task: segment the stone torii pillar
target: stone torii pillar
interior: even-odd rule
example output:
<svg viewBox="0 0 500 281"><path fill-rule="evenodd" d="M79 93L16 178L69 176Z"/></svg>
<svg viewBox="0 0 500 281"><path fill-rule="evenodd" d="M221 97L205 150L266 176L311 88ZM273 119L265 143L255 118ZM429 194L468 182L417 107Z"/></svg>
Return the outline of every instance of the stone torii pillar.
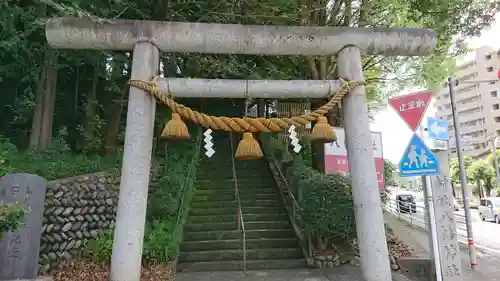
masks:
<svg viewBox="0 0 500 281"><path fill-rule="evenodd" d="M432 31L423 29L351 28L262 26L122 20L105 20L98 22L84 19L56 18L46 22L46 38L52 48L133 51L132 79L148 80L157 73L159 63L158 52L194 52L228 54L281 55L328 55L337 54L339 75L350 80L363 80L360 54L395 56L418 56L430 54L436 43L436 36ZM139 281L149 176L153 130L154 102L147 92L131 87L129 99L125 143L111 272L111 281ZM363 275L367 281L390 281L391 277L382 212L374 163L372 159L372 146L368 120L365 91L362 86L344 97L343 106L350 172L352 176L352 186ZM288 87L277 81L266 86L254 88L253 98L284 97L288 95L282 89L293 91L299 96L317 98L325 88L317 85L325 82L312 82L311 92L297 90L291 81ZM182 97L184 92L193 97L197 93L206 93L207 82L187 79L177 81L164 79L162 83L178 83L177 96ZM225 91L210 94L219 97L236 97ZM220 81L207 84L221 86L232 81ZM245 92L240 92L240 97L245 97Z"/></svg>

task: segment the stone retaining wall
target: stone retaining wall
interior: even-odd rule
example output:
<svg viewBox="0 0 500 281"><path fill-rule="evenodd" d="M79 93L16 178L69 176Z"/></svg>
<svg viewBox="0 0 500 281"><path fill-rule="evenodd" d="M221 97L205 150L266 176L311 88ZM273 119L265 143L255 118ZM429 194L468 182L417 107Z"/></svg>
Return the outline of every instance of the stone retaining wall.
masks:
<svg viewBox="0 0 500 281"><path fill-rule="evenodd" d="M46 194L41 241L40 260L40 271L44 272L55 267L65 260L69 260L79 252L79 248L84 244L86 240L93 239L114 228L119 188L119 172L98 172L49 182Z"/></svg>

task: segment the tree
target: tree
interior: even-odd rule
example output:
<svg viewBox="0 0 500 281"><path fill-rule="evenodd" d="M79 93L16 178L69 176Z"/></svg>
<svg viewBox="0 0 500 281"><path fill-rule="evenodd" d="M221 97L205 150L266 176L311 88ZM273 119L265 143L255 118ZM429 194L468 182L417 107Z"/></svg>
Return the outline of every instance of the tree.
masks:
<svg viewBox="0 0 500 281"><path fill-rule="evenodd" d="M4 1L0 10L0 90L4 99L0 106L0 131L19 146L26 148L31 145L42 150L48 146L54 133L64 129L68 132L66 139L74 152L97 153L111 152L121 146L120 136L123 132L128 88L125 84L129 76L130 54L125 52L113 52L52 50L45 45L44 22L47 17L58 16L84 17L93 19L112 18L225 23L288 25L418 27L426 27L436 30L439 38L437 50L432 56L421 58L366 56L362 58L366 81L373 85L367 89L368 106L372 113L385 104L387 94L408 85L427 86L439 81L453 70L453 57L465 51L464 46L452 39L458 35L476 35L491 23L500 4L483 0L477 1L454 0L450 2L385 0L363 1L340 0L335 2L323 0L267 1L169 1L159 0L144 2L133 0L114 1L44 0ZM173 77L280 79L337 79L335 56L315 57L288 56L284 57L163 53L161 59L164 74ZM330 117L333 124L343 125L338 109ZM242 107L243 100L233 100L231 108ZM321 145L315 148L315 156L323 157ZM191 105L199 108L200 100L190 100ZM312 100L313 105L317 106L325 101ZM158 119L165 111L159 108ZM203 109L210 112L209 105Z"/></svg>
<svg viewBox="0 0 500 281"><path fill-rule="evenodd" d="M495 167L494 158L495 158L493 154L493 152L490 152L487 158L487 162L493 167ZM498 150L496 152L498 157L500 157L500 149L496 149Z"/></svg>
<svg viewBox="0 0 500 281"><path fill-rule="evenodd" d="M485 197L489 197L494 186L495 173L493 168L484 160L480 160L474 162L468 167L467 172L472 182L476 184L479 193L481 198Z"/></svg>
<svg viewBox="0 0 500 281"><path fill-rule="evenodd" d="M390 160L386 159L384 159L384 181L386 185L389 185L393 183L393 172L395 172L397 170L395 166Z"/></svg>
<svg viewBox="0 0 500 281"><path fill-rule="evenodd" d="M299 22L304 25L369 27L379 26L390 27L425 27L435 30L438 36L438 44L434 53L427 57L397 57L363 56L363 68L365 72L365 80L374 86L367 90L368 105L369 111L377 111L380 107L384 107L389 93L394 93L409 86L419 86L435 89L439 87L444 78L455 70L455 57L468 51L462 41L454 38L478 35L482 29L488 26L493 22L495 13L500 10L500 4L484 0L477 1L455 0L446 2L438 1L417 1L387 0L363 1L341 0L332 2L324 0L298 0L301 11ZM310 77L314 79L337 78L335 56L308 57L308 64L310 68ZM314 150L315 168L320 169L324 166L323 159L324 149L322 145L314 144ZM329 121L334 125L343 126L340 110L332 112L329 116ZM323 101L315 101L314 107L319 106Z"/></svg>
<svg viewBox="0 0 500 281"><path fill-rule="evenodd" d="M459 165L458 158L455 158L450 161L450 166L449 164L450 169L451 179L453 185L459 185L460 183L460 170ZM474 162L471 156L465 156L464 159L464 163L466 171L467 171L469 166Z"/></svg>

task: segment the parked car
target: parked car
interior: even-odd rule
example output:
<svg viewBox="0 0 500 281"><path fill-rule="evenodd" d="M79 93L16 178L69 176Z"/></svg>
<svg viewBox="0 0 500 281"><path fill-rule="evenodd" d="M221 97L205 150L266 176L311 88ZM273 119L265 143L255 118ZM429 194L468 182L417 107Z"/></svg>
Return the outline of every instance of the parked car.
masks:
<svg viewBox="0 0 500 281"><path fill-rule="evenodd" d="M478 209L479 215L481 220L483 221L487 220L491 220L495 222L496 223L500 224L500 197L488 197L480 200L480 203Z"/></svg>
<svg viewBox="0 0 500 281"><path fill-rule="evenodd" d="M397 212L400 213L416 213L416 206L415 197L411 194L397 194L396 197Z"/></svg>

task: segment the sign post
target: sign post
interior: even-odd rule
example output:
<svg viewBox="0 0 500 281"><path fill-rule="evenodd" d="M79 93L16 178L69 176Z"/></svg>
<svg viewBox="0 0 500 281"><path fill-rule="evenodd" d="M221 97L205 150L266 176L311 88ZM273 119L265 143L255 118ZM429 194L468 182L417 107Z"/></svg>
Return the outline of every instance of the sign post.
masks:
<svg viewBox="0 0 500 281"><path fill-rule="evenodd" d="M425 190L425 194L429 196L426 203L426 210L430 228L429 243L432 250L432 263L435 268L437 281L457 281L462 279L462 273L455 224L452 205L453 197L449 193L444 182L448 181L449 172L440 170L448 170L444 166L448 165L447 159L439 159L425 144L423 140L415 133L431 100L431 91L424 91L390 99L389 103L406 123L414 133L400 161L400 176L422 176ZM448 140L448 125L446 120L435 119L431 118L428 125L429 136L434 139ZM427 176L431 176L432 190L427 186ZM436 191L437 182L439 187ZM436 224L439 219L440 225ZM446 163L440 163L440 160Z"/></svg>
<svg viewBox="0 0 500 281"><path fill-rule="evenodd" d="M436 157L425 144L423 140L415 133L420 124L425 112L429 105L432 95L431 91L421 91L412 94L396 97L389 99L389 103L408 126L414 133L400 161L400 176L406 177L434 175L439 174L439 164Z"/></svg>
<svg viewBox="0 0 500 281"><path fill-rule="evenodd" d="M428 133L430 138L437 140L441 140L445 141L449 140L448 125L449 127L448 120L436 118L428 118Z"/></svg>
<svg viewBox="0 0 500 281"><path fill-rule="evenodd" d="M407 95L395 97L389 99L389 103L398 114L403 120L410 128L414 133L420 124L425 112L430 104L431 96L431 91L422 91Z"/></svg>
<svg viewBox="0 0 500 281"><path fill-rule="evenodd" d="M400 171L400 175L404 177L438 175L439 173L439 165L438 161L436 157L423 141L417 134L413 134L413 136L408 145L403 156L400 161L399 165Z"/></svg>

